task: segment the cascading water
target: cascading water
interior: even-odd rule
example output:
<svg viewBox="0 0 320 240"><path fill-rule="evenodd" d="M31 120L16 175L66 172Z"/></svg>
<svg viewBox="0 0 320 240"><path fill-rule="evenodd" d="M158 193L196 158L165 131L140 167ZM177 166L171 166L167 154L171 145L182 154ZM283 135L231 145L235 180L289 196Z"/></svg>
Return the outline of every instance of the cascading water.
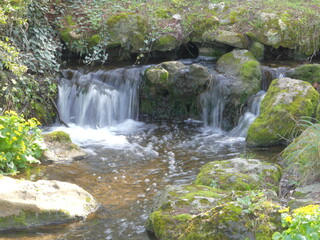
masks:
<svg viewBox="0 0 320 240"><path fill-rule="evenodd" d="M262 79L262 89L263 91L267 91L272 80L281 78L286 77L286 73L289 71L288 67L275 67L263 66L262 69L262 74L263 72Z"/></svg>
<svg viewBox="0 0 320 240"><path fill-rule="evenodd" d="M213 80L210 85L207 91L200 95L200 100L202 107L202 116L204 124L204 127L210 127L214 129L220 129L222 124L223 116L223 112L225 105L226 100L225 97L225 88L223 82L227 80L227 77L212 70L211 72L213 76Z"/></svg>
<svg viewBox="0 0 320 240"><path fill-rule="evenodd" d="M265 91L260 91L249 99L248 108L248 109L245 114L241 116L236 127L232 129L229 133L230 136L237 137L246 137L248 129L252 123L260 113L260 105L266 93Z"/></svg>
<svg viewBox="0 0 320 240"><path fill-rule="evenodd" d="M138 89L143 69L142 67L133 67L131 68L122 68L106 71L102 70L86 73L82 71L68 70L64 70L59 85L59 89L58 106L62 120L68 123L74 123L79 126L89 126L95 128L100 128L121 123L127 119L137 120L139 108Z"/></svg>

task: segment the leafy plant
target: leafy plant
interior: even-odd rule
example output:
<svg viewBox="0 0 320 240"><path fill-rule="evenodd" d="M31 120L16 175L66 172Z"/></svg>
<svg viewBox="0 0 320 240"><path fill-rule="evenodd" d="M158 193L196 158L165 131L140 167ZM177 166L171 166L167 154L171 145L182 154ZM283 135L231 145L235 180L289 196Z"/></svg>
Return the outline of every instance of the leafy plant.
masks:
<svg viewBox="0 0 320 240"><path fill-rule="evenodd" d="M42 143L41 130L37 127L40 123L34 118L25 121L23 116L16 113L12 111L6 112L4 116L0 116L0 174L9 174L16 173L20 169L22 169L26 167L28 163L38 163L40 161L36 159L41 157L43 150L45 149Z"/></svg>
<svg viewBox="0 0 320 240"><path fill-rule="evenodd" d="M289 213L289 209L285 209L281 211L282 223L283 227L288 228L282 232L277 232L273 234L273 240L297 240L301 239L308 240L320 240L320 205L309 205L302 207L296 209Z"/></svg>

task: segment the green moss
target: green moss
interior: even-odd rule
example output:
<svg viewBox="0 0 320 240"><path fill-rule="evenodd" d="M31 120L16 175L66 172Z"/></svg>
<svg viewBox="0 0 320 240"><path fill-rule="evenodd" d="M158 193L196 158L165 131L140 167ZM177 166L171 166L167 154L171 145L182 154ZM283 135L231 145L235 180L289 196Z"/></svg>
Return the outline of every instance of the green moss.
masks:
<svg viewBox="0 0 320 240"><path fill-rule="evenodd" d="M153 50L162 51L170 51L174 49L180 45L180 43L173 35L167 34L162 36L156 40L153 46Z"/></svg>
<svg viewBox="0 0 320 240"><path fill-rule="evenodd" d="M279 94L287 94L288 91L294 91L287 88L283 89L279 89L278 84L278 80L273 80L267 93L261 105L261 113L249 127L248 133L246 141L251 146L270 146L284 143L303 130L303 126L297 124L297 123L301 117L311 117L315 116L316 109L318 105L319 95L317 91L312 88L309 83L305 83L301 82L301 92L296 92L296 93L290 102L286 102L288 98L285 97L279 98ZM294 80L284 79L280 81L296 81ZM308 89L307 93L302 93L307 89ZM281 101L276 99L282 99ZM276 100L277 104L275 105Z"/></svg>
<svg viewBox="0 0 320 240"><path fill-rule="evenodd" d="M313 83L315 82L320 83L320 64L305 64L295 69L291 72L288 72L287 76L296 79L298 79L306 81L312 84Z"/></svg>
<svg viewBox="0 0 320 240"><path fill-rule="evenodd" d="M65 132L61 131L56 131L51 133L45 134L43 135L44 139L49 142L55 142L64 143L68 143L68 144L72 143L70 136L70 135Z"/></svg>
<svg viewBox="0 0 320 240"><path fill-rule="evenodd" d="M0 218L0 231L7 230L22 229L32 227L49 225L59 223L63 223L68 222L73 220L75 219L70 216L70 214L62 211L60 212L40 212L24 211L20 211L19 215L14 215Z"/></svg>
<svg viewBox="0 0 320 240"><path fill-rule="evenodd" d="M89 41L89 47L91 47L95 46L100 43L101 39L100 35L96 34L94 35L92 35L89 40L88 43Z"/></svg>
<svg viewBox="0 0 320 240"><path fill-rule="evenodd" d="M76 25L76 23L73 19L73 16L72 15L68 15L65 17L66 23L67 21L68 26L72 26Z"/></svg>
<svg viewBox="0 0 320 240"><path fill-rule="evenodd" d="M63 28L65 29L61 29L60 32L61 39L66 43L68 43L72 42L73 39L72 38L70 34L70 32L73 30L69 28Z"/></svg>
<svg viewBox="0 0 320 240"><path fill-rule="evenodd" d="M264 58L264 53L265 49L264 45L258 42L254 42L250 45L249 50L253 55L256 59L261 60Z"/></svg>

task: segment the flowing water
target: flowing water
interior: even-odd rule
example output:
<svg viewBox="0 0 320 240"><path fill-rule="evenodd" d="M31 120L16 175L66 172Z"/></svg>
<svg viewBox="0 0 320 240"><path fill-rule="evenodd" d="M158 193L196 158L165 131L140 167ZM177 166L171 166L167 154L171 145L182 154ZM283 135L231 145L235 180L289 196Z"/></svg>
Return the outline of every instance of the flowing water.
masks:
<svg viewBox="0 0 320 240"><path fill-rule="evenodd" d="M259 112L259 104L264 96L263 91L252 98L246 114L250 114L250 121L241 125L241 118L238 127L228 133L221 130L221 112L224 108L223 89L219 82L212 83L210 90L201 97L204 104L203 114L205 118L204 122L189 120L182 122L168 122L146 123L138 122L138 91L141 75L145 67L130 67L105 71L87 72L80 70L67 70L63 72L59 88L59 98L58 105L61 112L61 118L70 125L70 129L60 126L51 127L48 131L63 130L69 133L73 141L87 151L88 156L81 160L72 162L46 165L41 165L30 170L18 177L35 180L42 179L67 181L79 185L93 195L101 205L96 213L92 214L85 220L70 224L10 232L0 234L1 239L45 240L62 239L70 240L87 239L121 239L143 240L148 238L145 228L145 222L150 211L153 197L157 191L162 189L169 184L176 184L180 185L192 183L201 166L210 161L230 158L241 155L254 154L259 159L271 161L280 149L259 149L254 151L245 148L244 137L249 124ZM225 76L219 75L215 79L223 78ZM211 62L204 63L212 66ZM245 114L242 118L247 119Z"/></svg>

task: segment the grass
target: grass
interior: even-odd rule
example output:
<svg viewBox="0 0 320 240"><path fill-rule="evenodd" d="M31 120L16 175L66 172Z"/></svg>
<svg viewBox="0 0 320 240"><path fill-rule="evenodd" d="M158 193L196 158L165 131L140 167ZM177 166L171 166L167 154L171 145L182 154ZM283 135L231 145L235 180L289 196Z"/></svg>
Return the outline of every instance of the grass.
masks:
<svg viewBox="0 0 320 240"><path fill-rule="evenodd" d="M313 183L320 180L320 124L316 123L312 123L308 121L304 120L301 124L307 129L298 137L283 151L282 156L284 161L286 165L286 170L293 173L295 180L301 186Z"/></svg>

